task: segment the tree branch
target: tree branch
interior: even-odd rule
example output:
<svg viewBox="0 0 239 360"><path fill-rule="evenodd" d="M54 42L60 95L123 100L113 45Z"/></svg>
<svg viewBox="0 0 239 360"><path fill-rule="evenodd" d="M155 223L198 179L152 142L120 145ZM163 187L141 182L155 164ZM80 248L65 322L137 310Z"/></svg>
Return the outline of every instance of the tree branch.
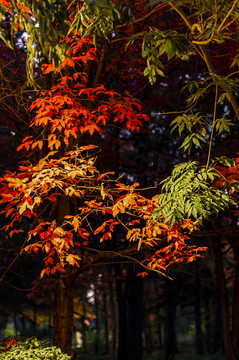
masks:
<svg viewBox="0 0 239 360"><path fill-rule="evenodd" d="M202 44L198 44L200 50L202 54L203 60L204 60L209 71L212 75L213 80L216 85L216 80L213 74L216 74L215 70L213 66L208 52L206 47ZM175 6L171 3L169 3L175 11L179 14L186 24L190 30L191 31L192 31L193 25L189 18L186 15L181 9ZM233 94L229 92L226 93L229 95L230 102L233 108L235 113L238 120L239 122L239 111L237 103L235 98Z"/></svg>

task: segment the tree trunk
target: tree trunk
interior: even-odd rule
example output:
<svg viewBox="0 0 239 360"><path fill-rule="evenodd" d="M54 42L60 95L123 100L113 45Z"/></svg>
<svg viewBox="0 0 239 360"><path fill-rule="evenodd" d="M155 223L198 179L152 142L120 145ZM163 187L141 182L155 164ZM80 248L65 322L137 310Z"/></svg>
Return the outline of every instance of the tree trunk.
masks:
<svg viewBox="0 0 239 360"><path fill-rule="evenodd" d="M49 338L51 344L52 342L52 311L50 308L48 322L48 326L49 336L48 334Z"/></svg>
<svg viewBox="0 0 239 360"><path fill-rule="evenodd" d="M87 352L86 334L86 326L85 322L86 318L86 313L85 298L83 298L83 305L82 303L83 309L83 313L81 319L81 331L82 341L83 351L86 352Z"/></svg>
<svg viewBox="0 0 239 360"><path fill-rule="evenodd" d="M74 309L74 284L76 277L76 273L74 269L70 265L64 269L66 269L66 271L60 275L60 278L57 282L55 293L54 316L54 330L53 341L54 345L60 348L62 352L67 354L72 355L72 343L73 331ZM69 198L61 198L57 207L56 212L57 225L60 226L64 220L64 216L71 213L71 204Z"/></svg>
<svg viewBox="0 0 239 360"><path fill-rule="evenodd" d="M36 338L37 336L37 307L35 303L33 301L33 323L32 321L33 327L33 333Z"/></svg>
<svg viewBox="0 0 239 360"><path fill-rule="evenodd" d="M19 329L18 328L17 314L15 310L13 316L14 326L15 336L19 335L18 334Z"/></svg>
<svg viewBox="0 0 239 360"><path fill-rule="evenodd" d="M194 305L195 315L196 335L196 351L199 355L203 354L203 341L202 326L201 307L201 283L199 278L197 276L195 283L195 300Z"/></svg>
<svg viewBox="0 0 239 360"><path fill-rule="evenodd" d="M97 285L95 285L94 292L94 303L95 321L95 331L96 329L95 335L95 339L94 350L97 355L99 352L99 305L98 307L99 303L97 289Z"/></svg>
<svg viewBox="0 0 239 360"><path fill-rule="evenodd" d="M231 332L230 319L229 301L227 292L225 276L224 272L222 256L221 249L220 238L219 241L215 244L213 248L214 250L215 262L217 273L219 288L222 307L223 328L224 330L224 342L226 357L227 360L238 360L236 355L234 346Z"/></svg>
<svg viewBox="0 0 239 360"><path fill-rule="evenodd" d="M127 358L127 308L124 288L125 286L125 281L122 276L121 273L121 269L120 265L116 264L115 266L116 278L116 290L118 309L118 340L117 359L120 360L126 360Z"/></svg>
<svg viewBox="0 0 239 360"><path fill-rule="evenodd" d="M211 310L209 296L210 296L209 292L207 288L204 288L203 296L204 298L204 313L205 331L205 343L206 351L209 353L213 352L212 351L211 341L212 337L211 322ZM215 325L215 320L214 323Z"/></svg>
<svg viewBox="0 0 239 360"><path fill-rule="evenodd" d="M233 247L235 263L235 270L234 291L233 295L232 314L232 334L235 348L236 356L237 354L237 359L239 359L239 247L238 242L233 239Z"/></svg>
<svg viewBox="0 0 239 360"><path fill-rule="evenodd" d="M104 320L104 324L105 342L105 353L108 354L109 352L109 333L108 324L107 307L107 297L106 290L104 290L103 295L103 304Z"/></svg>
<svg viewBox="0 0 239 360"><path fill-rule="evenodd" d="M216 288L214 298L214 325L213 344L213 353L215 353L218 351L223 351L224 349L224 343L223 345L224 339L223 328L222 309L218 282L216 278Z"/></svg>
<svg viewBox="0 0 239 360"><path fill-rule="evenodd" d="M176 307L174 299L175 296L174 291L174 284L171 280L165 279L166 285L166 310L165 343L165 360L174 360L175 358L175 353L177 352L176 331L175 327Z"/></svg>
<svg viewBox="0 0 239 360"><path fill-rule="evenodd" d="M147 319L146 314L144 314L143 327L143 334L144 332L145 341L147 352L148 354L152 354L153 347L152 344L152 336L151 321Z"/></svg>
<svg viewBox="0 0 239 360"><path fill-rule="evenodd" d="M73 325L73 321L74 313L73 309L74 299L74 285L69 280L69 268L64 275L65 279L61 278L57 283L55 294L54 321L54 345L60 348L62 352L72 356L72 347Z"/></svg>
<svg viewBox="0 0 239 360"><path fill-rule="evenodd" d="M157 324L158 344L158 348L161 349L162 349L163 345L162 333L161 324L162 321L161 316L161 305L158 299L156 305ZM155 277L154 281L155 293L158 294L160 293L160 289L158 285L158 278Z"/></svg>
<svg viewBox="0 0 239 360"><path fill-rule="evenodd" d="M116 323L116 316L115 307L114 294L113 287L112 276L109 281L109 302L111 318L111 326L112 336L110 346L110 360L115 360L116 342L116 328L117 330Z"/></svg>
<svg viewBox="0 0 239 360"><path fill-rule="evenodd" d="M142 278L137 276L136 277L137 273L133 269L131 265L128 270L127 275L126 289L128 310L127 323L128 333L127 340L127 360L140 360L142 356L142 335L144 310L143 305L143 295Z"/></svg>

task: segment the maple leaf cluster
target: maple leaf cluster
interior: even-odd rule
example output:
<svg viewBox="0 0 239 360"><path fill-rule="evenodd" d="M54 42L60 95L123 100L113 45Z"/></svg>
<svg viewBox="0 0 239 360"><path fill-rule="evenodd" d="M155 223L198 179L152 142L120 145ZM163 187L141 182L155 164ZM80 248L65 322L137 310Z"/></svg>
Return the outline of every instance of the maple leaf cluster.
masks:
<svg viewBox="0 0 239 360"><path fill-rule="evenodd" d="M37 253L39 250L46 254L44 259L45 267L40 276L53 274L57 271L64 271L67 264L74 266L80 266L85 260L81 255L83 248L87 248L96 236L102 232L99 242L110 240L116 226L122 225L126 229L125 238L127 242L137 242L137 250L153 249L153 255L141 263L147 269L165 272L172 263L181 262L186 259L191 261L200 256L200 252L206 249L186 244L188 236L183 233L185 229L191 230L192 224L190 220L185 221L182 226L175 224L172 228L167 224L160 223L157 219L153 219L152 212L157 206L158 202L157 196L149 200L134 189L140 184L137 183L127 186L109 178L112 173L100 173L94 166L95 158L86 153L95 148L92 144L69 152L59 159L53 157L56 152L51 152L36 165L20 166L18 173L7 173L1 179L2 186L0 193L2 198L0 203L8 204L2 212L11 219L10 223L4 226L4 230L10 230L10 236L23 230L16 228L26 216L32 223L32 228L28 234L27 240L32 243L23 247L22 251ZM62 201L62 197L78 205L73 208L72 214L65 215L62 224L57 223L56 219L48 221L39 221L42 218L50 217L51 209L55 203ZM89 220L92 215L108 218L97 228L94 222Z"/></svg>
<svg viewBox="0 0 239 360"><path fill-rule="evenodd" d="M67 37L61 41L66 43L66 51L63 63L56 69L54 64L43 65L43 76L51 72L58 79L49 90L41 91L29 109L34 114L29 127L34 129L36 136L27 136L17 150L24 149L33 155L40 154L40 160L29 161L20 166L18 171L5 173L1 178L0 203L6 205L3 212L10 222L2 228L9 232L10 237L16 233L23 232L22 223L26 217L31 227L27 236L28 245L23 245L21 252L43 252L45 266L41 273L41 277L65 271L67 265L79 267L91 261L89 252L97 240L98 244L111 240L116 228L121 230L125 244L129 243L136 244L136 251L141 251L145 258L139 263L147 270L153 270L165 274L171 264L185 261L189 262L200 256L207 248L188 245L189 236L185 233L192 229L193 223L186 219L182 225L176 223L172 226L163 223L153 216L153 212L158 207L159 197L145 198L138 189L139 183L127 186L111 178L113 172L101 173L95 168L95 146L91 145L78 147L80 136L87 133L91 135L95 132L106 135L106 126L118 124L127 128L128 131L137 131L143 126L143 122L150 119L142 112L141 103L129 96L125 97L112 90L107 90L102 84L92 88L87 85L87 75L80 69L90 61L98 61L92 40L88 37L81 37L73 32L72 38ZM64 214L57 212L64 207Z"/></svg>

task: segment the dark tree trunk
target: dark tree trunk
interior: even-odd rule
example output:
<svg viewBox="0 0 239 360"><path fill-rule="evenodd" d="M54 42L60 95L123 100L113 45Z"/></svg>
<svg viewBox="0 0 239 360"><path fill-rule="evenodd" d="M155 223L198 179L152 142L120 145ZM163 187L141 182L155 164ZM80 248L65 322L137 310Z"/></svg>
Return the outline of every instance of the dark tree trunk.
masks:
<svg viewBox="0 0 239 360"><path fill-rule="evenodd" d="M211 327L212 329L211 322L211 311L210 306L209 293L207 289L204 289L204 313L205 331L205 343L206 351L209 353L213 352L212 351L211 341L212 337L212 332Z"/></svg>
<svg viewBox="0 0 239 360"><path fill-rule="evenodd" d="M48 327L49 335L50 343L52 343L52 310L50 310L49 313L49 317L48 322L49 320Z"/></svg>
<svg viewBox="0 0 239 360"><path fill-rule="evenodd" d="M86 323L85 325L86 316L85 299L83 299L83 305L82 303L83 309L82 308L83 312L81 319L81 333L82 339L83 351L85 352L87 351L86 334Z"/></svg>
<svg viewBox="0 0 239 360"><path fill-rule="evenodd" d="M15 336L19 335L18 334L18 329L19 331L18 327L17 314L15 310L13 316L14 326Z"/></svg>
<svg viewBox="0 0 239 360"><path fill-rule="evenodd" d="M143 295L142 278L137 276L137 274L130 265L127 274L126 290L127 298L128 310L127 325L128 329L127 334L127 360L140 360L142 356L142 340L143 318L144 314L143 301Z"/></svg>
<svg viewBox="0 0 239 360"><path fill-rule="evenodd" d="M62 352L67 354L72 355L72 347L73 325L73 318L74 314L73 309L74 291L74 287L72 283L69 278L69 268L64 274L64 278L58 280L55 295L54 320L54 345L60 348Z"/></svg>
<svg viewBox="0 0 239 360"><path fill-rule="evenodd" d="M239 359L239 246L238 242L233 239L233 246L235 265L235 269L234 290L233 296L232 313L232 332L235 349L236 355L237 355L237 359Z"/></svg>
<svg viewBox="0 0 239 360"><path fill-rule="evenodd" d="M203 341L202 326L201 307L201 283L199 278L197 276L195 283L195 300L194 305L195 315L196 335L196 351L199 355L203 354Z"/></svg>
<svg viewBox="0 0 239 360"><path fill-rule="evenodd" d="M95 336L95 350L94 348L96 355L99 351L99 309L98 298L97 287L95 284L94 295L94 310L96 318L95 319L95 331L96 329Z"/></svg>
<svg viewBox="0 0 239 360"><path fill-rule="evenodd" d="M144 288L143 307L143 332L145 341L146 349L148 354L151 354L153 349L152 342L152 330L150 316L151 315L150 312L146 311L145 304L147 304L149 303L148 299L148 295L150 292L151 291L147 288Z"/></svg>
<svg viewBox="0 0 239 360"><path fill-rule="evenodd" d="M76 270L69 265L65 270L66 270L61 276L57 283L55 293L54 316L54 322L53 341L54 345L60 348L62 352L67 354L72 355L72 343L73 331L74 309L74 285L76 277ZM59 226L63 223L65 215L70 214L71 212L71 204L69 198L62 198L59 203L55 214L57 221L57 225Z"/></svg>
<svg viewBox="0 0 239 360"><path fill-rule="evenodd" d="M223 328L222 309L220 295L218 283L218 281L216 278L216 289L214 299L214 324L213 349L213 353L215 353L221 350L222 352L224 349L224 343L223 345L224 339Z"/></svg>
<svg viewBox="0 0 239 360"><path fill-rule="evenodd" d="M173 360L175 359L175 355L177 351L176 330L176 323L175 319L176 315L176 310L174 288L174 283L170 280L166 279L166 314L165 335L165 360Z"/></svg>
<svg viewBox="0 0 239 360"><path fill-rule="evenodd" d="M116 293L117 297L118 313L118 340L117 359L120 360L126 360L127 358L127 309L125 293L124 289L125 287L125 280L122 276L121 273L121 269L120 265L116 265L115 267L116 277Z"/></svg>
<svg viewBox="0 0 239 360"><path fill-rule="evenodd" d="M116 321L116 314L115 307L114 294L112 278L110 278L109 283L109 302L111 318L111 328L112 334L110 346L110 360L115 360L116 346L116 328L117 330Z"/></svg>
<svg viewBox="0 0 239 360"><path fill-rule="evenodd" d="M148 355L149 354L151 354L153 349L152 342L152 334L151 323L150 318L148 322L145 313L144 318L143 327L143 331L145 338L146 347Z"/></svg>
<svg viewBox="0 0 239 360"><path fill-rule="evenodd" d="M226 356L226 360L238 360L238 357L236 355L235 349L231 332L230 315L229 301L228 298L226 283L224 271L223 264L221 249L220 238L214 246L214 250L215 262L217 273L219 288L222 307L223 328L224 332L224 344Z"/></svg>
<svg viewBox="0 0 239 360"><path fill-rule="evenodd" d="M24 315L21 313L21 332L24 336L26 333L26 324Z"/></svg>
<svg viewBox="0 0 239 360"><path fill-rule="evenodd" d="M33 333L36 338L37 336L37 307L35 303L33 303Z"/></svg>
<svg viewBox="0 0 239 360"><path fill-rule="evenodd" d="M106 292L104 289L103 297L103 301L104 319L104 326L105 348L105 353L108 354L109 352L109 335L108 324L107 307L107 297Z"/></svg>
<svg viewBox="0 0 239 360"><path fill-rule="evenodd" d="M156 305L157 323L157 327L158 341L158 345L159 349L162 349L163 345L162 337L161 320L161 313L160 315L161 309L161 305L159 301L158 300ZM155 292L156 294L160 294L160 290L158 284L158 278L155 278L154 282Z"/></svg>

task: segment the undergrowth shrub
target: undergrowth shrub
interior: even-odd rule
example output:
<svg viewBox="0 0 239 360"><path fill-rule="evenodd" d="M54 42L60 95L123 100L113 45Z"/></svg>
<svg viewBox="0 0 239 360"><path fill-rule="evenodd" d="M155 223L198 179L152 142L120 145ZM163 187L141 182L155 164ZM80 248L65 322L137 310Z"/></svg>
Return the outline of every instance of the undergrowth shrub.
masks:
<svg viewBox="0 0 239 360"><path fill-rule="evenodd" d="M47 342L39 340L33 337L25 339L21 338L15 338L17 339L12 338L4 339L0 340L0 360L26 360L30 359L41 360L70 360L71 356L62 353L60 349L54 346L50 346Z"/></svg>

